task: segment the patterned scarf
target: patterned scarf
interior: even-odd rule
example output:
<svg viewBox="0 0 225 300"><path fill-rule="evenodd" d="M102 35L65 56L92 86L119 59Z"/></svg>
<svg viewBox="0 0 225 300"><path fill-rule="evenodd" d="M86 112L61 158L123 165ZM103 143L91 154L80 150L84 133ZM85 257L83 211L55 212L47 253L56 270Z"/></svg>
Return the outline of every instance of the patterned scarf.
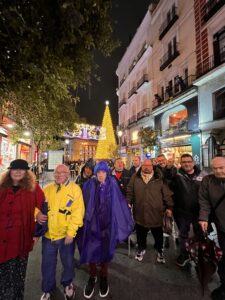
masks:
<svg viewBox="0 0 225 300"><path fill-rule="evenodd" d="M147 185L149 181L150 181L154 174L154 170L153 172L149 174L147 173L143 173L143 171L141 171L141 176L143 180Z"/></svg>

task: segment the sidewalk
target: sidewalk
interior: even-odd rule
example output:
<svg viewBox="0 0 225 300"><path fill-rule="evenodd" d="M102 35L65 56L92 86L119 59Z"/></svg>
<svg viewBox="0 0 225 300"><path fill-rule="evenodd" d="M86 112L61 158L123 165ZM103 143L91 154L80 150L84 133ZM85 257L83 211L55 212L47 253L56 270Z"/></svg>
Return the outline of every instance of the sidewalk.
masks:
<svg viewBox="0 0 225 300"><path fill-rule="evenodd" d="M148 241L148 249L143 261L139 262L134 259L135 253L133 248L131 252L131 258L128 257L127 245L123 244L117 248L116 255L110 265L109 274L110 294L104 299L123 300L210 300L210 290L214 289L219 282L216 274L212 281L206 289L204 298L202 293L195 269L193 264L190 264L181 270L174 262L178 253L175 243L171 240L171 248L165 251L165 256L167 260L165 265L156 263L151 234L149 234ZM41 258L41 241L40 241L30 256L28 267L25 296L25 300L39 300L41 296L41 278L40 274ZM81 266L78 270L76 267L76 277L75 282L76 288L76 295L75 299L79 300L84 299L83 294L83 289L88 278L87 266ZM60 300L64 299L63 295L63 291L59 284L60 280L61 265L58 263L57 274L57 284L58 288L54 294L53 300ZM94 296L90 299L97 300L102 299L98 294L98 283L97 281ZM78 252L76 251L76 261L78 261Z"/></svg>

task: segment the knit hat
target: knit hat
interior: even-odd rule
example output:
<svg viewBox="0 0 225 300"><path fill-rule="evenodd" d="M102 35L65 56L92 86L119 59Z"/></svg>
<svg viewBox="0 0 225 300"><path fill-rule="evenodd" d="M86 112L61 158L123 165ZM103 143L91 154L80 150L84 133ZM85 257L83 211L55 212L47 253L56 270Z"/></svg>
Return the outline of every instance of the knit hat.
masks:
<svg viewBox="0 0 225 300"><path fill-rule="evenodd" d="M109 174L109 168L106 162L105 161L101 161L95 166L94 171L95 176L97 173L97 172L102 171L107 172L105 173Z"/></svg>
<svg viewBox="0 0 225 300"><path fill-rule="evenodd" d="M25 160L21 159L18 159L14 160L11 162L9 167L7 168L10 169L18 169L25 170L29 170L28 162Z"/></svg>

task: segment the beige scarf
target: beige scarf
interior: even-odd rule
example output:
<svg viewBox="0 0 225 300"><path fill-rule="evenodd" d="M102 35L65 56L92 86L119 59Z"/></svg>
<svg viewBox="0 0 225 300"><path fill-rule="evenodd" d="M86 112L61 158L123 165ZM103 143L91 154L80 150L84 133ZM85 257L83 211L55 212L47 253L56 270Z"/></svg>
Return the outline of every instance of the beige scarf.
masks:
<svg viewBox="0 0 225 300"><path fill-rule="evenodd" d="M143 180L146 184L150 181L154 174L154 171L150 174L143 173L141 170L141 176Z"/></svg>

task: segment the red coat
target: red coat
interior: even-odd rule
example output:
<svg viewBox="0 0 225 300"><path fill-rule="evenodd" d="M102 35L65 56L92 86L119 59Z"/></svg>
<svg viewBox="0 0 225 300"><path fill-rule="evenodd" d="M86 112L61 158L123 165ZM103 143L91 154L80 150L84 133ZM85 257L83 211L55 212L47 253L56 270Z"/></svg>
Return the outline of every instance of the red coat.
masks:
<svg viewBox="0 0 225 300"><path fill-rule="evenodd" d="M1 189L0 192L0 264L18 256L23 257L28 255L29 251L31 251L33 246L33 234L35 227L35 222L34 215L35 207L40 209L44 201L44 194L39 185L36 185L35 191L31 192L24 189L19 189L15 194L11 188Z"/></svg>

